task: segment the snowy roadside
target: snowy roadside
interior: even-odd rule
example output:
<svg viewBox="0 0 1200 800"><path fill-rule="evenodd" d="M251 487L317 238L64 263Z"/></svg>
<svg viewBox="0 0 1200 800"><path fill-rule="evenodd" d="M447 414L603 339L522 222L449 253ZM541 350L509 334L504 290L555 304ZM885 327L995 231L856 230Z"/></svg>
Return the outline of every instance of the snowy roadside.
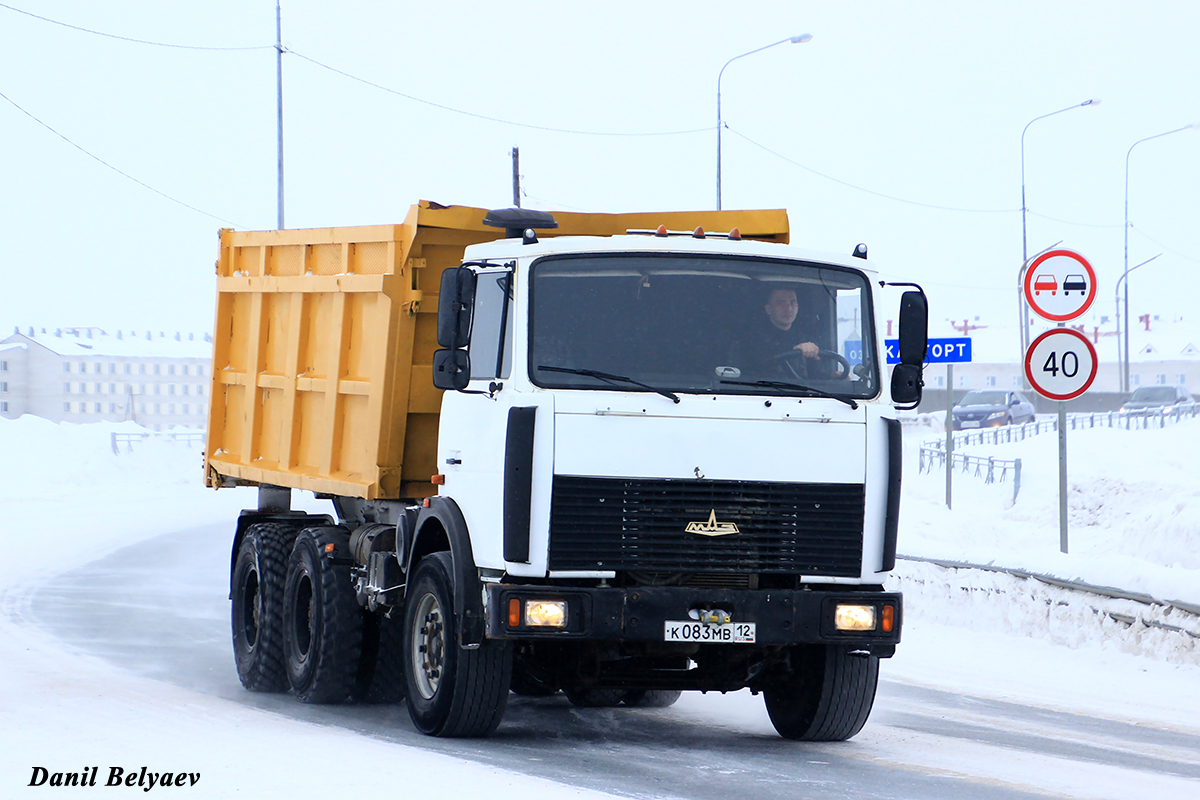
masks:
<svg viewBox="0 0 1200 800"><path fill-rule="evenodd" d="M336 797L346 789L346 765L369 763L379 787L403 787L406 797L466 796L487 785L489 797L514 800L610 797L603 794L278 715L131 674L57 640L32 624L29 606L32 589L49 578L134 543L188 526L234 520L239 509L254 504L253 490L212 491L202 488L199 449L163 442L136 444L132 455L113 455L109 434L126 426L60 426L25 416L17 421L0 420L0 540L8 557L0 565L0 686L0 794L8 798L14 786L36 796L45 787L29 787L37 765L52 775L99 767L96 786L105 786L113 766L134 772L198 773L200 778L187 797L222 798L243 795L259 796ZM148 777L142 786L113 787L112 796L146 796Z"/></svg>

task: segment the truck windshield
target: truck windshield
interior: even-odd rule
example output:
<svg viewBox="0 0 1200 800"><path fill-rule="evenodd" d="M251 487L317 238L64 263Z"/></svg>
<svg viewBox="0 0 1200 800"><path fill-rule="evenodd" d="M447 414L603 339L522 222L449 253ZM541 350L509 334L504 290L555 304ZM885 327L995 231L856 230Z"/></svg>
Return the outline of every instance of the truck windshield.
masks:
<svg viewBox="0 0 1200 800"><path fill-rule="evenodd" d="M714 394L796 395L796 391L770 383L798 384L843 397L864 399L878 394L879 380L869 285L865 274L851 269L811 263L700 255L609 254L592 256L546 257L532 265L530 289L530 373L537 386L612 391L615 385L588 376L581 371L598 371L626 377L659 391ZM651 391L629 382L620 391Z"/></svg>

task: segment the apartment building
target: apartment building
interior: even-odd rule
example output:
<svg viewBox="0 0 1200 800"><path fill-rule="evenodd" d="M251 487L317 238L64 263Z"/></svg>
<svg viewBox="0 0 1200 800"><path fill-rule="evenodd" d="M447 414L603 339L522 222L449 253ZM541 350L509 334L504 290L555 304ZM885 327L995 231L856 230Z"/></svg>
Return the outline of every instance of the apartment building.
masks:
<svg viewBox="0 0 1200 800"><path fill-rule="evenodd" d="M0 342L0 417L15 418L27 413L57 422L79 423L132 420L154 431L174 428L203 428L206 423L210 374L211 336L204 334L123 330L110 333L98 327L18 329Z"/></svg>

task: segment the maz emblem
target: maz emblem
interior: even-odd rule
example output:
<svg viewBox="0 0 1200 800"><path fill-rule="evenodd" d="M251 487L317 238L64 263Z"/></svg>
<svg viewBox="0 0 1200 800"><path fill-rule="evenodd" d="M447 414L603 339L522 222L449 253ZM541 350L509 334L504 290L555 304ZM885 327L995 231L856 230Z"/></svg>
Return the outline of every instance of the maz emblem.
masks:
<svg viewBox="0 0 1200 800"><path fill-rule="evenodd" d="M731 522L717 522L715 515L715 509L711 509L707 522L688 522L685 532L713 537L735 534L740 532L736 524Z"/></svg>

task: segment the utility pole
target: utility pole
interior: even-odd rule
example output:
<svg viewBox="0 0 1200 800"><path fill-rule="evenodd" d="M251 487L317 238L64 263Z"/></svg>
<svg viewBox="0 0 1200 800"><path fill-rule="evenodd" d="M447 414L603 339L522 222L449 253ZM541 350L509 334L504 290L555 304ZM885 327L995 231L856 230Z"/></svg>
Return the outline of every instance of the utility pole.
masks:
<svg viewBox="0 0 1200 800"><path fill-rule="evenodd" d="M277 140L278 162L277 195L277 229L284 229L285 225L284 216L284 165L283 132L282 58L283 50L281 39L281 11L280 4L281 0L277 0L276 28L277 32L276 48L277 52Z"/></svg>
<svg viewBox="0 0 1200 800"><path fill-rule="evenodd" d="M512 172L513 194L513 202L515 207L521 208L520 185L519 158L519 147L512 147Z"/></svg>

